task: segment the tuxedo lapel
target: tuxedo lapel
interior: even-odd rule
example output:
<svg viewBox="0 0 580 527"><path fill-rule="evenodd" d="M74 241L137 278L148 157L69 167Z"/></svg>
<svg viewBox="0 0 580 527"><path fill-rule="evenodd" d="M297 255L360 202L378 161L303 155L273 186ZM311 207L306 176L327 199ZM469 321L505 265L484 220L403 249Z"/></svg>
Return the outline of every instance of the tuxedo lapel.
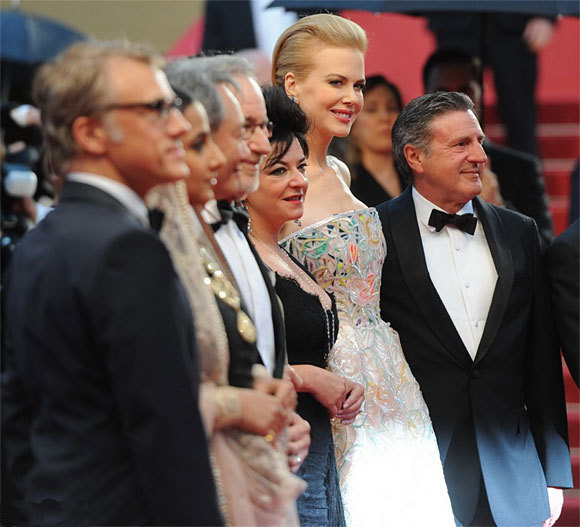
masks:
<svg viewBox="0 0 580 527"><path fill-rule="evenodd" d="M255 258L267 288L272 308L272 319L274 332L275 346L275 362L273 376L280 379L283 375L283 371L286 363L286 352L285 333L282 306L271 280L268 270L263 263L247 233L243 231L249 246Z"/></svg>
<svg viewBox="0 0 580 527"><path fill-rule="evenodd" d="M391 207L387 209L389 213L387 220L389 224L383 228L390 227L399 261L400 269L409 292L428 324L431 330L441 342L444 348L449 350L452 355L462 364L471 367L472 360L442 302L430 278L427 268L410 186L400 197L390 202Z"/></svg>
<svg viewBox="0 0 580 527"><path fill-rule="evenodd" d="M511 251L504 232L502 224L496 211L489 205L476 197L473 202L482 225L498 276L497 281L482 337L475 358L475 363L480 362L487 352L494 340L505 313L507 307L514 276L514 270Z"/></svg>

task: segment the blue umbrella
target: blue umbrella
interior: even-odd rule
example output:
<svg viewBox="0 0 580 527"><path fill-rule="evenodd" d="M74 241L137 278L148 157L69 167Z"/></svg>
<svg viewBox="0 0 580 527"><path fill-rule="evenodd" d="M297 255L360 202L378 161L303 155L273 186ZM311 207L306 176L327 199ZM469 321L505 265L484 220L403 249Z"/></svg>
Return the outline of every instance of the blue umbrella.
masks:
<svg viewBox="0 0 580 527"><path fill-rule="evenodd" d="M487 0L483 1L465 0L316 0L275 0L267 7L283 7L289 10L296 11L317 9L340 10L363 10L375 12L421 13L427 11L466 11L520 13L522 14L552 16L563 15L580 15L580 2L576 0L538 0L534 1L512 0Z"/></svg>
<svg viewBox="0 0 580 527"><path fill-rule="evenodd" d="M73 29L53 20L16 10L0 11L0 58L4 61L10 61L19 63L34 64L41 63L51 59L67 47L75 42L86 39L85 35Z"/></svg>

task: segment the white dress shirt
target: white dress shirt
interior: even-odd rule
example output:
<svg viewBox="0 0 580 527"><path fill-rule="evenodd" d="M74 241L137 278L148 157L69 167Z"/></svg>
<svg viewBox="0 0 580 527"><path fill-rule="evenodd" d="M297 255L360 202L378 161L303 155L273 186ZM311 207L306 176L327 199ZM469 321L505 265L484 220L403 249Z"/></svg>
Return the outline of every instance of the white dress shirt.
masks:
<svg viewBox="0 0 580 527"><path fill-rule="evenodd" d="M445 226L439 233L428 223L432 209L443 210L424 198L413 186L412 193L420 234L430 277L471 358L474 359L482 336L498 276L493 261L481 222L478 220L474 236L470 235L453 226ZM457 214L476 213L470 200Z"/></svg>
<svg viewBox="0 0 580 527"><path fill-rule="evenodd" d="M268 291L256 259L249 246L246 238L234 221L230 220L215 233L215 239L223 253L238 285L245 305L256 329L257 347L263 363L269 373L273 374L275 363L275 342L272 318L272 308ZM210 224L218 220L221 216L216 201L212 200L206 204L202 214L206 222Z"/></svg>
<svg viewBox="0 0 580 527"><path fill-rule="evenodd" d="M82 172L71 172L66 176L66 180L86 184L97 188L108 194L120 202L136 217L145 225L149 227L148 210L144 202L138 194L134 192L131 188L119 182L97 174Z"/></svg>

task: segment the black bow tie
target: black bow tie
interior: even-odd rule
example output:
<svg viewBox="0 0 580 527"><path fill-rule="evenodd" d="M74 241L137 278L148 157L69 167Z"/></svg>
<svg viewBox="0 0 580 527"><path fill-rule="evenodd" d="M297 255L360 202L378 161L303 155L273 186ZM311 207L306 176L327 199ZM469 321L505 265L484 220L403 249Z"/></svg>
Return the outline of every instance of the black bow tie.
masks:
<svg viewBox="0 0 580 527"><path fill-rule="evenodd" d="M477 222L477 218L475 218L473 214L469 213L460 215L454 214L449 214L436 209L433 209L430 216L428 224L431 226L435 227L436 231L440 232L445 225L453 225L464 232L473 235L475 231Z"/></svg>
<svg viewBox="0 0 580 527"><path fill-rule="evenodd" d="M159 209L156 208L148 210L148 214L149 222L150 226L154 231L159 232L162 226L164 218L164 212Z"/></svg>
<svg viewBox="0 0 580 527"><path fill-rule="evenodd" d="M247 212L241 207L234 205L227 201L222 200L217 203L219 211L221 215L221 219L211 224L213 231L217 232L221 226L227 224L232 219L234 220L241 231L247 234L249 218Z"/></svg>

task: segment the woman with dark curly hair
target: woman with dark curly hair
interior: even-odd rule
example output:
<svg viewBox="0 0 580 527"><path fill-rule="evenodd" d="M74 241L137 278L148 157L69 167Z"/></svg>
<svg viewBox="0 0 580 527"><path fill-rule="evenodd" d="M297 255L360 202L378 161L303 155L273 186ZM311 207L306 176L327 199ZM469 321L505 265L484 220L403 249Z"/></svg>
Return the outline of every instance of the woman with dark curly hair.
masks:
<svg viewBox="0 0 580 527"><path fill-rule="evenodd" d="M246 201L251 221L250 236L263 261L274 274L276 290L284 306L288 360L302 379L297 412L311 424L311 442L309 455L297 473L308 483L308 488L298 499L298 513L303 527L325 525L344 526L345 522L340 493L330 418L335 417L347 422L353 422L361 407L364 397L363 390L360 385L326 369L328 356L338 333L338 319L334 300L299 263L278 245L278 236L283 225L302 216L304 196L309 185L305 176L307 148L305 137L308 127L306 118L300 107L289 99L281 88L271 87L264 90L268 115L273 124L273 132L270 142L273 149L261 164L259 189L248 196Z"/></svg>

